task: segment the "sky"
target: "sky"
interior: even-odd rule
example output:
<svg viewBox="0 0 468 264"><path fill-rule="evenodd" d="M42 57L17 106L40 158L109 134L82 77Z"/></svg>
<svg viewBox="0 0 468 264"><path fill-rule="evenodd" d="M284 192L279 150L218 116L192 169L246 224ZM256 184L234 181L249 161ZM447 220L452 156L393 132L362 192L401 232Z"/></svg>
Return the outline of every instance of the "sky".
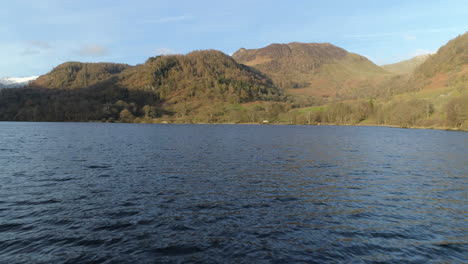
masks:
<svg viewBox="0 0 468 264"><path fill-rule="evenodd" d="M184 54L194 50L215 49L231 54L240 48L260 48L273 43L306 42L328 42L352 52L365 56L379 65L397 62L417 55L436 52L445 43L468 30L468 0L437 1L433 0L289 0L237 0L233 1L211 0L65 0L0 0L0 77L21 77L45 74L61 63L68 61L128 63L132 65L144 63L148 57L167 54Z"/></svg>

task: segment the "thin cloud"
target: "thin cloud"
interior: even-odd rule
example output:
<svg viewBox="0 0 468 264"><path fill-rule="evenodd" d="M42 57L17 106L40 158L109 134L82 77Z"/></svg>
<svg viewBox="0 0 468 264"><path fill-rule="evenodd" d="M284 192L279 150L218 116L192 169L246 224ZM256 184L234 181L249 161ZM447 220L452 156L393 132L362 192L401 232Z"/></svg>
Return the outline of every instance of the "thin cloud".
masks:
<svg viewBox="0 0 468 264"><path fill-rule="evenodd" d="M35 49L28 48L26 49L20 53L20 55L25 56L36 55L40 53L40 51Z"/></svg>
<svg viewBox="0 0 468 264"><path fill-rule="evenodd" d="M174 16L158 18L154 19L147 20L144 22L149 23L160 24L173 23L182 21L189 20L193 19L194 17L190 15L184 15L180 16Z"/></svg>
<svg viewBox="0 0 468 264"><path fill-rule="evenodd" d="M103 56L108 54L108 49L105 47L99 45L93 44L89 45L86 45L81 47L79 51L79 54L83 56L94 56L98 57L99 56Z"/></svg>
<svg viewBox="0 0 468 264"><path fill-rule="evenodd" d="M51 45L47 42L38 40L34 40L29 43L30 45L36 47L36 48L45 49L50 49L51 47Z"/></svg>
<svg viewBox="0 0 468 264"><path fill-rule="evenodd" d="M28 45L22 52L18 53L22 56L30 56L39 54L43 51L51 48L50 44L47 42L38 40L34 40L29 42L28 41Z"/></svg>

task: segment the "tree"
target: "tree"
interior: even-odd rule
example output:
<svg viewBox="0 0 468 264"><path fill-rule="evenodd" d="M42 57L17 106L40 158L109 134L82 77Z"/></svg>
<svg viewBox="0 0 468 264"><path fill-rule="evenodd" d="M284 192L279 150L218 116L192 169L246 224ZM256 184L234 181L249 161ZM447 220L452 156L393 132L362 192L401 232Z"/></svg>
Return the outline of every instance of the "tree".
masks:
<svg viewBox="0 0 468 264"><path fill-rule="evenodd" d="M121 111L119 117L120 115L120 121L126 123L131 123L135 120L135 116L127 109L125 109Z"/></svg>

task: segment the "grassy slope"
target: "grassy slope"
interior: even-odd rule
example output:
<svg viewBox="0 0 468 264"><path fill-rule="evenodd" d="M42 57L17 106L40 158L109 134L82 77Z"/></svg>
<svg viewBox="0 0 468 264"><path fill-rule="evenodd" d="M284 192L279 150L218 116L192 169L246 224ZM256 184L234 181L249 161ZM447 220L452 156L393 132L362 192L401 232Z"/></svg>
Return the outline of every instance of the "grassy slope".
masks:
<svg viewBox="0 0 468 264"><path fill-rule="evenodd" d="M387 125L418 127L449 128L468 129L468 32L452 40L441 48L436 54L431 56L415 69L413 74L406 78L401 79L400 85L405 88L395 94L375 99L373 103L381 113L374 113L359 121L353 119L347 124L385 124L382 118L383 114L392 115L401 115L401 118L385 117L389 120ZM291 111L296 115L302 118L303 123L309 113L329 113L331 108L336 108L336 105L327 105L319 107L311 107ZM367 102L361 100L345 100L341 103L353 106L349 109L357 110L357 105ZM409 122L405 123L398 123L405 119L404 115L410 116L419 110L421 114ZM450 119L450 105L456 113L457 123L453 124Z"/></svg>
<svg viewBox="0 0 468 264"><path fill-rule="evenodd" d="M399 62L392 64L382 65L381 67L389 72L397 74L409 74L413 73L414 70L428 59L431 55L429 54L424 54L426 55L422 55L414 57L410 59Z"/></svg>

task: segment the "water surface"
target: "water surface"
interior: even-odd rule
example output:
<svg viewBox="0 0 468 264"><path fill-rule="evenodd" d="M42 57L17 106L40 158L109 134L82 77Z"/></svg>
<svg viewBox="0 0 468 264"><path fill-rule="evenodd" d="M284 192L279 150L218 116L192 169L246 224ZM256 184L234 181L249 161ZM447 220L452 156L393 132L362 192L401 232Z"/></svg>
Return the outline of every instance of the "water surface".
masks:
<svg viewBox="0 0 468 264"><path fill-rule="evenodd" d="M214 125L155 125L80 123L10 123L0 123L0 263L230 263L332 263L341 262L462 263L467 261L467 237L468 133L430 130L417 130L376 127Z"/></svg>

